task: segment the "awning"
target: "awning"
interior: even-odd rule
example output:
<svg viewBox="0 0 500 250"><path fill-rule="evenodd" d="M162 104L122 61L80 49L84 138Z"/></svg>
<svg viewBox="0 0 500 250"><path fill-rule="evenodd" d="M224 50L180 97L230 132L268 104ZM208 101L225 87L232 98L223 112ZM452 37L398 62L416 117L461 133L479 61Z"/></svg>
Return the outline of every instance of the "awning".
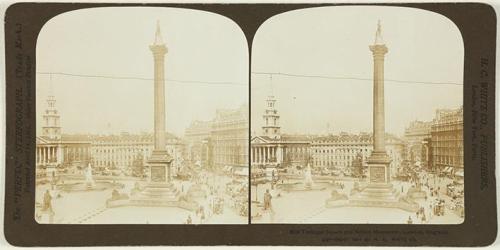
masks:
<svg viewBox="0 0 500 250"><path fill-rule="evenodd" d="M237 171L233 174L243 176L247 176L249 175L248 170L244 171L246 170L239 170L241 171Z"/></svg>
<svg viewBox="0 0 500 250"><path fill-rule="evenodd" d="M446 173L451 173L453 169L453 167L448 167L450 166L446 167L444 167L446 168L442 171Z"/></svg>
<svg viewBox="0 0 500 250"><path fill-rule="evenodd" d="M460 177L464 177L464 170L462 169L458 170L455 172L455 175Z"/></svg>

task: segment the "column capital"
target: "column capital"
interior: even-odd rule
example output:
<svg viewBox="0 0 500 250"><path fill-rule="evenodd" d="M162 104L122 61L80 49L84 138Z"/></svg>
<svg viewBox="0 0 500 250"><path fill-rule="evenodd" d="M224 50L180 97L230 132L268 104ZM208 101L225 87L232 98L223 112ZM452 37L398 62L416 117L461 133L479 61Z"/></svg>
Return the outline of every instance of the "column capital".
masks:
<svg viewBox="0 0 500 250"><path fill-rule="evenodd" d="M162 44L160 45L150 45L149 47L152 52L154 57L162 57L168 52L168 48L164 45Z"/></svg>
<svg viewBox="0 0 500 250"><path fill-rule="evenodd" d="M380 45L370 45L369 47L370 51L372 51L374 58L383 57L388 51L388 49L386 45L382 44Z"/></svg>

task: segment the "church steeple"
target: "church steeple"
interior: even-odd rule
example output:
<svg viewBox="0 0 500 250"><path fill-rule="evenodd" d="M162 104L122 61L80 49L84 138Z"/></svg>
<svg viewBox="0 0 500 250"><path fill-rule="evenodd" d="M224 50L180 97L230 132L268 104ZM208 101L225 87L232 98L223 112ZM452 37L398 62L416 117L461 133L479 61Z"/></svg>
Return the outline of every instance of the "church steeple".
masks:
<svg viewBox="0 0 500 250"><path fill-rule="evenodd" d="M46 137L53 140L59 140L61 137L61 128L59 122L60 117L57 110L55 104L56 104L56 100L54 96L55 95L50 94L47 99L47 108L43 114L42 119L43 120L42 125L42 136Z"/></svg>
<svg viewBox="0 0 500 250"><path fill-rule="evenodd" d="M274 96L270 95L266 100L266 108L265 112L263 116L264 122L265 125L262 127L264 135L275 139L280 137L279 115L275 105L276 104L276 100Z"/></svg>

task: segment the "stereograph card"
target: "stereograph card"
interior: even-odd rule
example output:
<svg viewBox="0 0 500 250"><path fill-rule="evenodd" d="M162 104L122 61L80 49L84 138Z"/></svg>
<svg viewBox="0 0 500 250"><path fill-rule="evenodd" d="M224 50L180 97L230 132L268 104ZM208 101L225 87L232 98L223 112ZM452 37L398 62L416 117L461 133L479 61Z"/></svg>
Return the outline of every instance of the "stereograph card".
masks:
<svg viewBox="0 0 500 250"><path fill-rule="evenodd" d="M494 243L497 233L495 162L495 82L496 14L490 5L479 3L407 3L351 4L326 2L317 4L137 3L14 3L5 12L6 136L5 205L4 221L5 237L10 244L18 246L229 245L485 246Z"/></svg>

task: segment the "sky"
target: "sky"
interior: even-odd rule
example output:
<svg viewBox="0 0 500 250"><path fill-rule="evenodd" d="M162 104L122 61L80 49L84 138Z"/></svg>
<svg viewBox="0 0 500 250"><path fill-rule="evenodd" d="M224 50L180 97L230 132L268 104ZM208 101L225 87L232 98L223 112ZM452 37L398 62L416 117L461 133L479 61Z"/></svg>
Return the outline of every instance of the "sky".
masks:
<svg viewBox="0 0 500 250"><path fill-rule="evenodd" d="M187 81L201 81L210 83L176 82L166 81L166 130L181 136L186 128L193 120L210 120L214 118L216 109L237 108L244 104L248 104L248 48L246 39L240 28L231 20L219 15L207 12L186 9L137 7L109 7L79 10L65 13L55 17L45 24L40 33L37 44L37 132L41 127L41 114L47 106L46 99L49 94L53 94L57 101L56 106L60 114L63 133L90 133L101 134L127 132L136 133L153 131L153 80L141 80L77 77L52 74L41 74L45 72L59 72L72 74L135 77L153 79L153 57L148 45L153 44L157 21L159 21L164 42L168 48L165 64L165 74L167 79ZM216 84L212 82L222 82L230 84Z"/></svg>
<svg viewBox="0 0 500 250"><path fill-rule="evenodd" d="M267 20L258 30L252 45L252 72L274 72L303 75L312 75L371 79L373 72L373 58L368 46L374 43L378 20L381 21L383 38L388 49L385 59L385 102L386 132L402 135L406 126L413 120L432 121L437 108L459 108L463 101L463 69L464 53L462 37L457 27L447 18L435 13L411 8L374 6L341 6L337 7L322 7L293 11L277 15ZM261 74L252 73L251 100L252 132L260 133L263 122L262 114L265 108L265 100L268 95L274 95L277 99L277 107L281 115L280 123L283 133L293 133L316 134L347 132L355 133L372 131L372 80L330 79ZM455 83L461 85L407 84L389 82L388 79L410 81Z"/></svg>

